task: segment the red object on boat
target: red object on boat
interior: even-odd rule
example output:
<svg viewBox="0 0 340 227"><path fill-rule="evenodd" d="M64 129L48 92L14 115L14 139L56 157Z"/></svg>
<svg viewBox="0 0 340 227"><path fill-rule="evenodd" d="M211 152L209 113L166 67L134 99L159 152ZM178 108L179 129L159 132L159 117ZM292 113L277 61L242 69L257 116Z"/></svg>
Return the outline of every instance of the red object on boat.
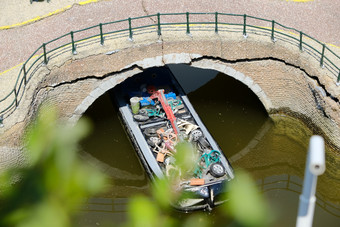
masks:
<svg viewBox="0 0 340 227"><path fill-rule="evenodd" d="M166 114L167 118L170 122L174 131L175 134L177 135L179 131L176 121L176 117L175 117L171 107L168 103L167 100L164 95L164 89L160 89L158 90L153 92L153 94L149 97L152 99L158 98L159 102L160 101L163 108Z"/></svg>

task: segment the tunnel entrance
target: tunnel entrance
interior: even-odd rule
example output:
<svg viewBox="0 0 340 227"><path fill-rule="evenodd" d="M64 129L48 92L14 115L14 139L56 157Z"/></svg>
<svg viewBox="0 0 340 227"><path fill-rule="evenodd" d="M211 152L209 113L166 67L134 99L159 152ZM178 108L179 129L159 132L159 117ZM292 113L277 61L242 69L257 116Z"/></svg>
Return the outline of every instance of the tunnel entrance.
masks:
<svg viewBox="0 0 340 227"><path fill-rule="evenodd" d="M208 129L226 155L229 157L243 149L250 141L268 118L268 114L257 96L245 85L233 78L213 70L203 69L197 68L182 64L150 68L128 79L138 81L139 76L145 74L153 74L161 76L162 71L170 71L177 79L187 94L191 102ZM131 153L133 150L125 135L117 117L118 113L107 92L91 105L84 115L92 121L94 126L94 130L91 137L86 140L83 145L88 152L98 155L101 153L104 157L107 152L112 153L112 147L116 147L119 150L127 150L123 153ZM115 162L119 165L125 162L116 157L109 162ZM98 147L103 146L103 148Z"/></svg>

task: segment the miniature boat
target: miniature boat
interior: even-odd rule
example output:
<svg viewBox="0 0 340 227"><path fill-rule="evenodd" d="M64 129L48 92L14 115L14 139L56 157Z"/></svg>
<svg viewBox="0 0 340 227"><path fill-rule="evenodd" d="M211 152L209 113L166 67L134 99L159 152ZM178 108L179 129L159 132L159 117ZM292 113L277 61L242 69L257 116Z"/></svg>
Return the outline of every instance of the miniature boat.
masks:
<svg viewBox="0 0 340 227"><path fill-rule="evenodd" d="M192 145L193 155L193 159L196 159L196 165L189 174L176 185L177 189L183 192L190 192L190 196L175 202L173 206L182 211L189 211L201 209L209 210L215 206L225 202L223 194L226 183L234 178L233 169L221 150L209 132L204 125L181 87L169 69L164 68L152 68L130 78L114 88L110 95L116 101L121 117L122 122L131 140L146 171L151 179L169 177L171 170L178 168L174 156L176 152L176 146L179 142L184 141Z"/></svg>

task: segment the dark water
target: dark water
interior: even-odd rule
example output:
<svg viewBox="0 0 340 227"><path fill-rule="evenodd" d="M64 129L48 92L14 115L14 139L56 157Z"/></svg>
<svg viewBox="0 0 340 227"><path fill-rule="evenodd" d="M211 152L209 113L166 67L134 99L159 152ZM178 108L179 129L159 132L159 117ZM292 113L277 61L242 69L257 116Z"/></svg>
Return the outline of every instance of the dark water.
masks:
<svg viewBox="0 0 340 227"><path fill-rule="evenodd" d="M256 96L244 85L230 77L208 70L197 69L183 65L169 66L188 94L190 100L203 121L230 161L234 169L243 168L251 174L266 198L275 214L275 221L273 226L295 226L299 196L301 192L305 161L309 138L312 134L310 130L298 120L285 116L276 115L269 117ZM123 223L126 218L126 208L129 197L138 194L149 194L150 188L150 183L123 129L117 116L117 111L112 105L108 94L103 94L87 111L85 115L93 121L93 132L82 144L85 157L96 162L99 167L112 178L112 186L108 193L88 200L79 220L82 226L109 225ZM317 204L315 210L314 226L339 226L340 220L340 156L327 148L326 156L327 170L318 180L317 195ZM216 213L208 214L214 218L214 226L231 226L233 221L222 218Z"/></svg>

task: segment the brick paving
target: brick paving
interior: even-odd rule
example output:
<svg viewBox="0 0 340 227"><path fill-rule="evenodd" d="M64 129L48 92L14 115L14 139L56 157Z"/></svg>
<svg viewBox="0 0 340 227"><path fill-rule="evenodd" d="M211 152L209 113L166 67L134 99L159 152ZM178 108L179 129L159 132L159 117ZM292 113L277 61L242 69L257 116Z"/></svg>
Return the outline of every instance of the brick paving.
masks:
<svg viewBox="0 0 340 227"><path fill-rule="evenodd" d="M53 12L57 10L74 3L74 5L63 12L56 14L33 23L9 29L4 29L0 30L0 73L5 71L23 62L43 43L67 33L73 30L84 28L101 23L111 21L161 12L215 12L246 14L262 18L273 19L281 24L301 30L307 34L323 42L340 46L340 21L338 17L340 10L340 1L328 0L317 0L305 3L280 0L231 0L227 1L221 0L208 1L204 0L173 0L169 1L149 0L126 0L122 1L114 0L92 0L94 3L79 5L80 0L51 0L50 3L44 2L35 2L29 5L29 0L14 0L10 1L2 2L3 6L0 12L1 18L0 23L0 27L8 23L16 24L40 16L46 15L49 10ZM22 16L17 16L19 12L24 12Z"/></svg>

